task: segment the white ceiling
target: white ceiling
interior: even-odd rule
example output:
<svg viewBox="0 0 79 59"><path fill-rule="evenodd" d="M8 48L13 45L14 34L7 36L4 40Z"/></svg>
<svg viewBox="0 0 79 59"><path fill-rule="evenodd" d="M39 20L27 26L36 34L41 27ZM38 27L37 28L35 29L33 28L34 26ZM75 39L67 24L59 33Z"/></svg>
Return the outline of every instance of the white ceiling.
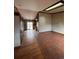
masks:
<svg viewBox="0 0 79 59"><path fill-rule="evenodd" d="M24 9L20 9L18 10L23 18L28 20L32 20L36 17L37 13L37 12L29 10Z"/></svg>
<svg viewBox="0 0 79 59"><path fill-rule="evenodd" d="M14 5L15 5L15 7L17 7L17 8L21 14L25 19L34 19L38 11L41 11L53 4L61 0L14 0ZM57 12L57 11L60 11L63 10L63 7L59 9L57 9L57 10L56 9L52 11L49 12L49 13ZM56 11L55 11L56 10Z"/></svg>
<svg viewBox="0 0 79 59"><path fill-rule="evenodd" d="M17 8L21 9L25 9L35 11L40 11L55 3L59 1L60 0L14 0L14 3Z"/></svg>

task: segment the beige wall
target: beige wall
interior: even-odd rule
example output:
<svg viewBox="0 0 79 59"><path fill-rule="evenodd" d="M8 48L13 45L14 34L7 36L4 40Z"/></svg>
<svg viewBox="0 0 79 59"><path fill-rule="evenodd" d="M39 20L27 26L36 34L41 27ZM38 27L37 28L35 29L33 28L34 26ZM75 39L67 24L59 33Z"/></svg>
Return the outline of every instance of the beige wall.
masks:
<svg viewBox="0 0 79 59"><path fill-rule="evenodd" d="M53 14L52 15L52 31L58 32L64 34L64 12L59 13Z"/></svg>
<svg viewBox="0 0 79 59"><path fill-rule="evenodd" d="M51 31L52 30L51 26L52 28L51 23L51 15L50 14L40 13L39 14L39 19L38 28L39 32Z"/></svg>
<svg viewBox="0 0 79 59"><path fill-rule="evenodd" d="M19 16L14 16L14 47L20 46L20 20Z"/></svg>

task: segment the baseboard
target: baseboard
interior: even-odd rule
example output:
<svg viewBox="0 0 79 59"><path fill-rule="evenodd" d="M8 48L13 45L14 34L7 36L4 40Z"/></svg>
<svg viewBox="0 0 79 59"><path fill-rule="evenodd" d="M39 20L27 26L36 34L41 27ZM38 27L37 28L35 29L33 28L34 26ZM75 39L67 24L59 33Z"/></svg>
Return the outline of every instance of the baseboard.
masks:
<svg viewBox="0 0 79 59"><path fill-rule="evenodd" d="M41 31L38 33L49 32L54 32L59 34L64 35L64 33L62 33L54 31Z"/></svg>
<svg viewBox="0 0 79 59"><path fill-rule="evenodd" d="M58 33L62 35L64 35L64 33L62 33L55 31L50 31L53 32Z"/></svg>

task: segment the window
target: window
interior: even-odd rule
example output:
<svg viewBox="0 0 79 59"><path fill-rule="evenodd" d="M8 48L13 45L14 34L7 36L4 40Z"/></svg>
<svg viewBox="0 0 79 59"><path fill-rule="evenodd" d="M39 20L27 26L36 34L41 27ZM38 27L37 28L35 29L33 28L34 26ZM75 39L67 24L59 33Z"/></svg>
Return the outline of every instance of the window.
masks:
<svg viewBox="0 0 79 59"><path fill-rule="evenodd" d="M31 22L27 22L27 28L28 30L32 30L33 28L33 23Z"/></svg>

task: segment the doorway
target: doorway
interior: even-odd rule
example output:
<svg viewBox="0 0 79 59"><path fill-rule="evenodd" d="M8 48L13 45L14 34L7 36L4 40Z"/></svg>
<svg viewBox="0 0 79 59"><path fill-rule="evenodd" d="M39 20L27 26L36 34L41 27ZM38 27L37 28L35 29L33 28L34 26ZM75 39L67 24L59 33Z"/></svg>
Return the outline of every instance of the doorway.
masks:
<svg viewBox="0 0 79 59"><path fill-rule="evenodd" d="M33 30L33 22L29 22L28 20L27 25L27 30Z"/></svg>

